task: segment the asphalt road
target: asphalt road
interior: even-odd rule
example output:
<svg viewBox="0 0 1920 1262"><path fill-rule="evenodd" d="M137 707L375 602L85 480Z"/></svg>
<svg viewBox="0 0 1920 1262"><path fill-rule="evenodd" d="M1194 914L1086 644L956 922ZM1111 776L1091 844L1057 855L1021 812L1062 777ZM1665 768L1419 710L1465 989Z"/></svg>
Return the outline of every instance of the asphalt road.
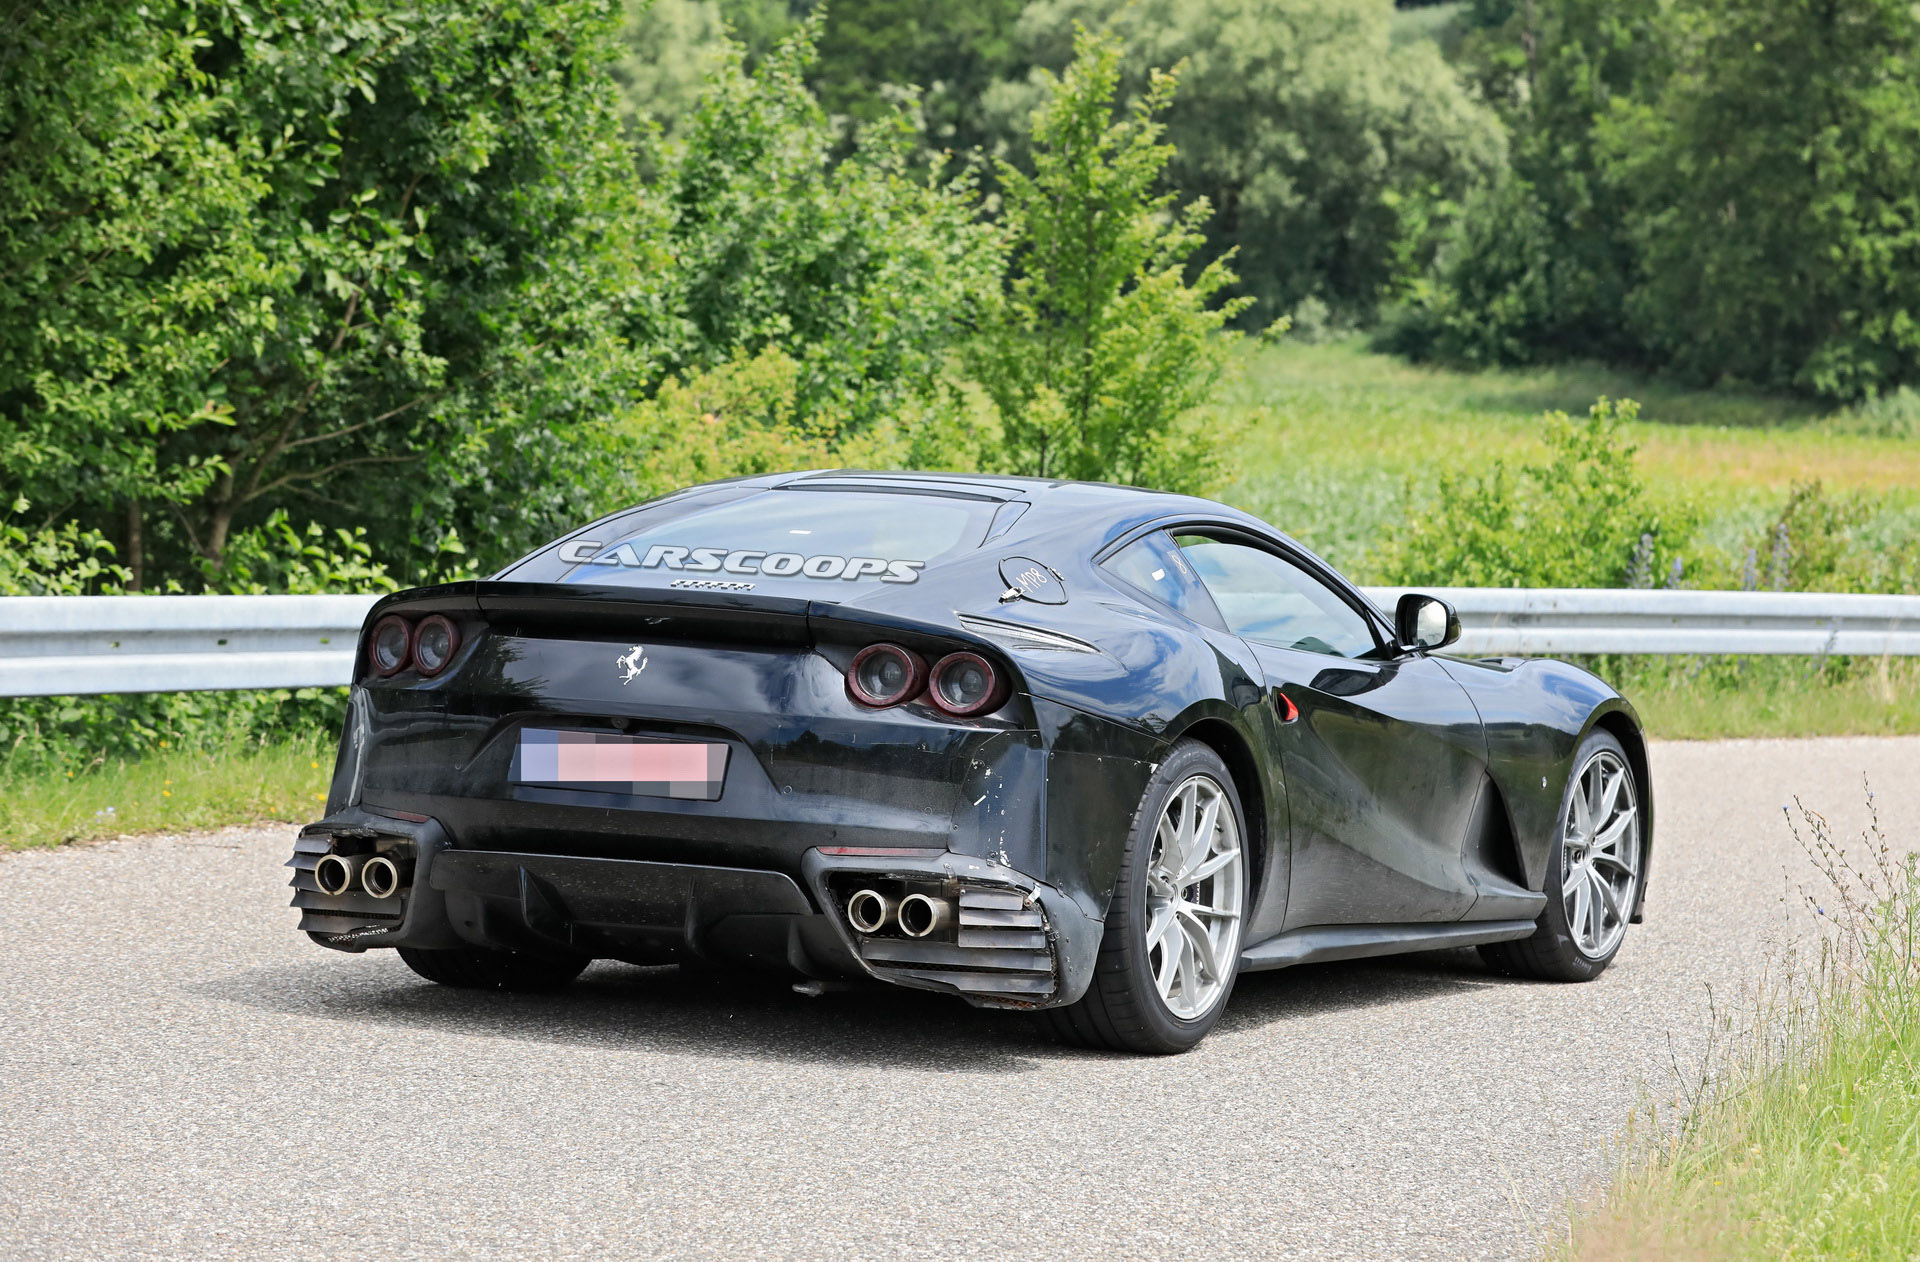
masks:
<svg viewBox="0 0 1920 1262"><path fill-rule="evenodd" d="M1462 1257L1522 1255L1607 1170L1630 1108L1675 1089L1674 1066L1698 1058L1709 1022L1708 986L1726 1001L1801 917L1793 890L1809 877L1779 810L1794 793L1851 832L1864 820L1864 772L1894 836L1920 841L1920 739L1664 744L1654 754L1661 827L1649 912L1608 974L1584 987L1518 983L1490 977L1466 951L1245 977L1223 1024L1197 1052L1159 1061L1056 1049L1015 1018L911 993L804 998L779 987L697 985L670 971L599 965L560 997L477 997L421 983L388 952L346 957L309 945L284 905L285 828L130 841L0 857L0 1256L45 1257L797 1256Z"/></svg>

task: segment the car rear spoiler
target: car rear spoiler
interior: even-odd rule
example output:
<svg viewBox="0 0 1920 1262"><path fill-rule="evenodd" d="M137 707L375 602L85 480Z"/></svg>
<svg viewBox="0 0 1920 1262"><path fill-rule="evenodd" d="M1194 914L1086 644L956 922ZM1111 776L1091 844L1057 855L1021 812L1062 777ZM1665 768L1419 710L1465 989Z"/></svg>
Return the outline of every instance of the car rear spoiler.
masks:
<svg viewBox="0 0 1920 1262"><path fill-rule="evenodd" d="M833 602L715 589L594 585L511 581L473 580L404 590L380 600L367 615L367 627L389 612L469 614L494 626L536 632L549 628L575 634L626 636L643 627L656 636L800 644L821 638L897 635L932 638L977 648L996 648L993 641L954 623L935 623Z"/></svg>

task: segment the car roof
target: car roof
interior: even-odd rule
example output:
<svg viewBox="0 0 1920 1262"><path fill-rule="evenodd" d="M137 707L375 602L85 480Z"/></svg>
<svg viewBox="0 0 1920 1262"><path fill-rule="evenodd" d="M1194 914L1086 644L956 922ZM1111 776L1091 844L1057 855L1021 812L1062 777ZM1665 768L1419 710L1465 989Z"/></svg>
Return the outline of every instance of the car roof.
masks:
<svg viewBox="0 0 1920 1262"><path fill-rule="evenodd" d="M1112 525L1176 514L1232 521L1272 533L1275 528L1240 510L1205 498L1120 484L1011 475L901 472L831 469L750 479L768 489L785 489L904 492L1001 501L1026 500L1032 507L1018 533L1029 534L1056 524L1056 519L1070 520L1084 526L1094 521Z"/></svg>

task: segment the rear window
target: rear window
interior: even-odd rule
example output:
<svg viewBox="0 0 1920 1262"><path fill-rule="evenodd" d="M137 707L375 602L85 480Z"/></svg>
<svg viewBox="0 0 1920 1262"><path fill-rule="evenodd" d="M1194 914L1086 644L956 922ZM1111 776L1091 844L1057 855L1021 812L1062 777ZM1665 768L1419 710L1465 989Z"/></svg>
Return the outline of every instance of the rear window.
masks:
<svg viewBox="0 0 1920 1262"><path fill-rule="evenodd" d="M913 494L771 490L654 522L643 522L639 532L573 539L559 546L554 555L569 568L559 581L605 585L665 586L715 590L770 590L828 600L851 584L914 583L940 559L979 546L997 504Z"/></svg>

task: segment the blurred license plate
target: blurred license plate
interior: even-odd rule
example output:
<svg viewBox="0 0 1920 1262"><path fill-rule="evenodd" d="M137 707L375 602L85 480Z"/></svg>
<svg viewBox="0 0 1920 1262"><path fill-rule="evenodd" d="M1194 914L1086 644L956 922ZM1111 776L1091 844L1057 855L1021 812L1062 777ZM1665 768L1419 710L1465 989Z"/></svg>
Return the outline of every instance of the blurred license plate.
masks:
<svg viewBox="0 0 1920 1262"><path fill-rule="evenodd" d="M657 740L612 734L540 729L521 729L511 777L521 784L711 801L720 798L729 749L726 744Z"/></svg>

